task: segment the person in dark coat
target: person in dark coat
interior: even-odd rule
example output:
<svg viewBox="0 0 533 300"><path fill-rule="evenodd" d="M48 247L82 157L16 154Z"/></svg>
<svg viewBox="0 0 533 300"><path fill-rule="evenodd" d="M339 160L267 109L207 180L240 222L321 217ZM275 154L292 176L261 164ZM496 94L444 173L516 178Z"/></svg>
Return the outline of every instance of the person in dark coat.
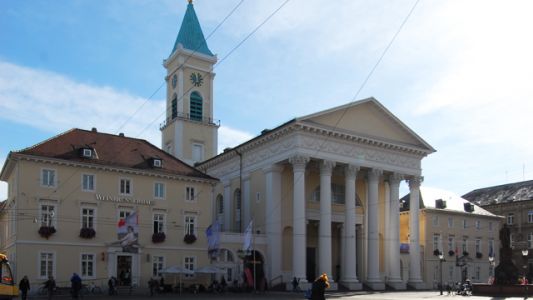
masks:
<svg viewBox="0 0 533 300"><path fill-rule="evenodd" d="M30 284L28 279L27 276L24 276L22 280L20 281L19 285L19 289L21 293L21 298L22 300L26 300L27 296L27 293L30 289Z"/></svg>
<svg viewBox="0 0 533 300"><path fill-rule="evenodd" d="M82 286L82 281L78 274L74 273L73 274L71 278L71 285L72 295L73 299L78 299L80 290L81 290Z"/></svg>
<svg viewBox="0 0 533 300"><path fill-rule="evenodd" d="M311 300L325 300L325 289L330 287L328 286L330 286L328 278L326 273L324 273L314 281L312 285L311 292Z"/></svg>
<svg viewBox="0 0 533 300"><path fill-rule="evenodd" d="M53 277L53 276L49 275L48 279L44 284L44 286L47 291L48 300L51 300L55 289L56 287L56 283Z"/></svg>

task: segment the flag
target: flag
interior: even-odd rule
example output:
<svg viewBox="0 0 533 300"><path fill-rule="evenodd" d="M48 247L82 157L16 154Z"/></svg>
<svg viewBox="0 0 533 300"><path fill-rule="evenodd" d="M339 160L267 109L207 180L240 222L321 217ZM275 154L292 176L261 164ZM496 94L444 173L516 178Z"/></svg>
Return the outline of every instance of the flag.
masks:
<svg viewBox="0 0 533 300"><path fill-rule="evenodd" d="M128 228L131 227L133 228L133 232L137 234L138 232L138 217L137 212L133 212L128 216L124 219L120 219L118 223L117 229L117 233L120 234L125 234L128 232Z"/></svg>
<svg viewBox="0 0 533 300"><path fill-rule="evenodd" d="M253 224L253 220L251 220L244 233L244 239L243 246L243 250L246 251L252 250L252 246Z"/></svg>
<svg viewBox="0 0 533 300"><path fill-rule="evenodd" d="M216 255L219 248L220 240L220 224L218 220L217 220L207 228L205 233L206 233L207 240L208 244L208 252L212 257Z"/></svg>

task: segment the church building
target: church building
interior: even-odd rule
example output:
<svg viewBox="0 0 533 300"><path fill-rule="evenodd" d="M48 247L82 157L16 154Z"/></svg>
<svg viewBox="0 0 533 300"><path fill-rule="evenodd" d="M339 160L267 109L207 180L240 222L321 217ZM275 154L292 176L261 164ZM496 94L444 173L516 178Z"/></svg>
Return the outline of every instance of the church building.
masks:
<svg viewBox="0 0 533 300"><path fill-rule="evenodd" d="M419 189L423 179L421 164L423 158L435 151L432 147L374 98L365 99L293 119L233 148L217 155L217 130L220 123L214 119L213 68L218 59L208 48L192 3L189 3L176 41L171 54L164 62L167 73L167 103L166 119L162 126L162 149L219 180L214 189L213 198L212 223L220 223L222 256L218 261L224 264L229 276L239 280L242 273L253 267L253 281L271 286L289 283L295 276L302 286L324 272L334 281L333 288L341 284L352 290L362 289L362 283L375 290L383 290L388 286L395 289L425 288L422 278L420 238L417 230L409 235L409 261L400 261L400 230L399 185L402 180L407 180L411 193L411 212L418 212ZM253 228L253 251L242 253L242 241L249 223ZM411 213L410 228L419 228L419 213ZM402 276L401 265L408 268L408 278Z"/></svg>

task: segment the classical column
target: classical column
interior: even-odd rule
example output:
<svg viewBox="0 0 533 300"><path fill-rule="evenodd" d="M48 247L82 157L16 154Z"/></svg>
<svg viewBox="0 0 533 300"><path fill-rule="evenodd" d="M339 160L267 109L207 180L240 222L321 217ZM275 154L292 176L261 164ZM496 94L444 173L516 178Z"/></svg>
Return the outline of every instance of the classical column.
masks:
<svg viewBox="0 0 533 300"><path fill-rule="evenodd" d="M389 286L390 286L397 290L405 289L406 285L401 281L400 260L400 241L399 237L400 233L399 211L399 188L400 182L404 177L398 173L389 174L390 197L389 224L389 245L390 247L388 252L389 262L389 274L387 282Z"/></svg>
<svg viewBox="0 0 533 300"><path fill-rule="evenodd" d="M331 178L333 167L335 166L335 162L327 161L325 160L320 162L320 211L319 234L319 274L326 273L329 278L333 279L332 266L332 232L331 223L332 219L331 182Z"/></svg>
<svg viewBox="0 0 533 300"><path fill-rule="evenodd" d="M343 230L343 239L344 243L341 267L343 275L341 280L345 286L352 290L358 290L362 289L362 284L358 281L356 273L357 266L356 261L357 250L356 249L356 178L359 167L349 165L344 168L345 176L345 222Z"/></svg>
<svg viewBox="0 0 533 300"><path fill-rule="evenodd" d="M307 248L306 247L306 230L305 207L305 167L309 161L308 157L300 155L295 155L288 160L292 164L293 182L292 217L292 269L293 277L300 279L300 282L307 282L305 269Z"/></svg>
<svg viewBox="0 0 533 300"><path fill-rule="evenodd" d="M248 225L252 217L251 214L252 208L251 210L252 202L250 192L251 191L250 186L250 181L251 175L248 173L244 174L243 173L242 180L242 186L243 184L241 198L242 196L242 206L244 213L244 220L242 224L242 228L245 229Z"/></svg>
<svg viewBox="0 0 533 300"><path fill-rule="evenodd" d="M223 227L225 232L231 232L232 230L232 221L231 217L232 213L232 202L233 202L231 190L231 180L225 180L227 181L223 181L224 190L223 201L224 219L224 223Z"/></svg>
<svg viewBox="0 0 533 300"><path fill-rule="evenodd" d="M293 277L299 278L302 283L306 282L306 227L305 204L305 171L309 158L301 155L297 155L290 158L289 161L293 167L293 260Z"/></svg>
<svg viewBox="0 0 533 300"><path fill-rule="evenodd" d="M383 290L385 287L379 275L380 263L379 256L380 252L379 245L379 228L378 197L379 181L383 171L379 169L371 169L368 173L368 233L367 278L367 283L373 290Z"/></svg>
<svg viewBox="0 0 533 300"><path fill-rule="evenodd" d="M265 204L265 219L266 224L265 228L268 242L267 247L267 256L270 260L270 264L268 264L267 275L271 279L281 275L282 253L282 237L281 214L281 199L282 195L281 190L281 173L283 169L283 166L277 165L272 165L262 170L264 171L266 183Z"/></svg>
<svg viewBox="0 0 533 300"><path fill-rule="evenodd" d="M418 289L424 288L421 276L420 251L419 236L419 205L420 185L424 178L417 176L415 176L408 179L409 189L410 189L409 208L410 224L409 222L410 241L409 254L410 260L409 277L408 284L412 286L413 288Z"/></svg>

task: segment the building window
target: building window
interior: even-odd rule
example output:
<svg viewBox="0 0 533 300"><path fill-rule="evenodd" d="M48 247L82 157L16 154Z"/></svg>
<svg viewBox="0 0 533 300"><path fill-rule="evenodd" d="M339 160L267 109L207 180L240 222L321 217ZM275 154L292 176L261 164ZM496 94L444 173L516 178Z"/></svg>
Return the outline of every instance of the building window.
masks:
<svg viewBox="0 0 533 300"><path fill-rule="evenodd" d="M453 228L453 217L448 217L448 228Z"/></svg>
<svg viewBox="0 0 533 300"><path fill-rule="evenodd" d="M468 239L467 237L463 237L462 244L462 249L463 253L466 252L467 252L467 239Z"/></svg>
<svg viewBox="0 0 533 300"><path fill-rule="evenodd" d="M529 210L528 213L528 223L533 223L533 210Z"/></svg>
<svg viewBox="0 0 533 300"><path fill-rule="evenodd" d="M533 232L529 232L528 235L528 247L529 249L533 248Z"/></svg>
<svg viewBox="0 0 533 300"><path fill-rule="evenodd" d="M94 271L95 265L95 258L94 254L82 254L81 257L81 274L83 278L94 278L95 276L95 269Z"/></svg>
<svg viewBox="0 0 533 300"><path fill-rule="evenodd" d="M153 233L157 233L164 232L165 216L164 214L159 213L155 213L153 216Z"/></svg>
<svg viewBox="0 0 533 300"><path fill-rule="evenodd" d="M194 187L186 187L186 201L194 201L196 196L195 189Z"/></svg>
<svg viewBox="0 0 533 300"><path fill-rule="evenodd" d="M494 239L489 239L489 257L495 257L494 246Z"/></svg>
<svg viewBox="0 0 533 300"><path fill-rule="evenodd" d="M184 257L184 268L190 270L190 271L194 271L195 269L195 257L191 257L193 256L189 257ZM195 276L192 274L186 274L185 277L187 278L191 278Z"/></svg>
<svg viewBox="0 0 533 300"><path fill-rule="evenodd" d="M434 252L436 250L440 250L438 251L442 252L442 249L438 249L441 247L439 247L440 239L440 234L434 234L433 237L433 248Z"/></svg>
<svg viewBox="0 0 533 300"><path fill-rule="evenodd" d="M475 226L478 231L480 228L480 221L478 220L475 221Z"/></svg>
<svg viewBox="0 0 533 300"><path fill-rule="evenodd" d="M493 230L493 223L492 222L488 222L488 230L491 231Z"/></svg>
<svg viewBox="0 0 533 300"><path fill-rule="evenodd" d="M131 195L132 191L131 186L131 180L129 179L121 178L120 181L120 194L123 195Z"/></svg>
<svg viewBox="0 0 533 300"><path fill-rule="evenodd" d="M171 118L174 119L176 118L178 114L177 113L177 96L178 95L174 94L171 103Z"/></svg>
<svg viewBox="0 0 533 300"><path fill-rule="evenodd" d="M185 216L185 234L194 235L195 235L195 222L196 218L193 216Z"/></svg>
<svg viewBox="0 0 533 300"><path fill-rule="evenodd" d="M55 226L55 205L46 204L42 204L41 207L41 214L40 212L41 220L41 226L49 226L47 227Z"/></svg>
<svg viewBox="0 0 533 300"><path fill-rule="evenodd" d="M82 191L92 192L95 191L95 175L91 174L82 174Z"/></svg>
<svg viewBox="0 0 533 300"><path fill-rule="evenodd" d="M507 224L509 225L513 225L514 223L514 213L509 213L507 216Z"/></svg>
<svg viewBox="0 0 533 300"><path fill-rule="evenodd" d="M467 227L467 221L465 218L463 221L463 228L466 229Z"/></svg>
<svg viewBox="0 0 533 300"><path fill-rule="evenodd" d="M54 276L54 270L55 258L54 253L48 252L42 252L40 253L39 262L39 274L41 279L46 279L50 276Z"/></svg>
<svg viewBox="0 0 533 300"><path fill-rule="evenodd" d="M439 220L438 216L434 215L433 217L432 215L432 220L433 226L439 226Z"/></svg>
<svg viewBox="0 0 533 300"><path fill-rule="evenodd" d="M157 277L161 276L161 272L164 268L164 257L162 256L153 256L152 259L152 276Z"/></svg>
<svg viewBox="0 0 533 300"><path fill-rule="evenodd" d="M454 271L455 267L456 266L452 265L450 267L449 265L448 272L448 281L453 282L454 282Z"/></svg>
<svg viewBox="0 0 533 300"><path fill-rule="evenodd" d="M481 274L480 269L481 269L480 266L476 266L475 271L475 279L479 281L481 279L480 272Z"/></svg>
<svg viewBox="0 0 533 300"><path fill-rule="evenodd" d="M130 216L131 212L127 210L120 210L119 213L119 220L126 220L126 218Z"/></svg>
<svg viewBox="0 0 533 300"><path fill-rule="evenodd" d="M241 230L241 203L242 205L241 196L241 191L240 189L236 189L234 193L235 213L235 231L236 229L239 233Z"/></svg>
<svg viewBox="0 0 533 300"><path fill-rule="evenodd" d="M82 208L82 228L94 228L95 209L91 208Z"/></svg>
<svg viewBox="0 0 533 300"><path fill-rule="evenodd" d="M56 185L56 177L55 170L47 169L42 169L41 178L41 182L42 186L49 187L55 187Z"/></svg>
<svg viewBox="0 0 533 300"><path fill-rule="evenodd" d="M452 235L451 234L448 238L448 251L455 251L454 242L454 236Z"/></svg>
<svg viewBox="0 0 533 300"><path fill-rule="evenodd" d="M191 93L190 98L190 119L193 120L198 121L202 121L203 117L203 111L202 113L203 107L202 109L203 104L202 102L203 100L199 93L195 91Z"/></svg>
<svg viewBox="0 0 533 300"><path fill-rule="evenodd" d="M476 239L475 242L475 252L477 253L481 253L481 241L480 239Z"/></svg>
<svg viewBox="0 0 533 300"><path fill-rule="evenodd" d="M204 154L203 156L204 151L203 146L204 145L195 143L196 144L192 144L192 158L193 162L199 162L203 161Z"/></svg>
<svg viewBox="0 0 533 300"><path fill-rule="evenodd" d="M154 183L154 197L156 198L163 199L165 196L165 187L164 183L159 182L155 182L157 183Z"/></svg>

